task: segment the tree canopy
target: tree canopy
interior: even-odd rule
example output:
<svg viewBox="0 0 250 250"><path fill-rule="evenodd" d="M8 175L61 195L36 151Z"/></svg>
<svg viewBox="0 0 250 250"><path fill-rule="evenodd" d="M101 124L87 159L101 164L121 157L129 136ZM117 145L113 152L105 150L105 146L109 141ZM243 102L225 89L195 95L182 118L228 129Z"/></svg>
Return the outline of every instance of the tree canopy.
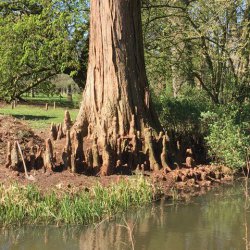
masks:
<svg viewBox="0 0 250 250"><path fill-rule="evenodd" d="M249 89L250 75L249 71L250 45L250 2L242 0L229 0L213 1L195 0L167 1L156 0L152 1L146 1L144 8L144 17L145 45L146 49L148 74L151 82L162 83L164 89L169 88L176 96L183 85L197 86L205 91L214 103L226 103L232 101L243 102L250 93Z"/></svg>
<svg viewBox="0 0 250 250"><path fill-rule="evenodd" d="M9 99L17 97L42 83L41 87L48 85L53 77L60 73L67 73L77 80L83 86L86 71L88 40L88 5L87 1L81 0L59 1L55 0L50 1L46 0L38 1L29 0L9 1L7 0L0 3L0 70L0 99Z"/></svg>
<svg viewBox="0 0 250 250"><path fill-rule="evenodd" d="M190 86L203 90L214 103L226 103L234 101L242 103L249 94L250 17L250 2L243 0L227 0L215 1L193 0L142 0L142 13L146 62L148 78L152 89L177 97L186 86ZM35 1L31 0L20 0L16 1L4 0L0 2L0 92L0 98L9 99L19 96L34 86L45 86L49 84L51 78L58 73L65 73L71 75L78 84L83 88L86 78L86 73L88 53L89 5L89 0L72 0L68 1L50 0Z"/></svg>

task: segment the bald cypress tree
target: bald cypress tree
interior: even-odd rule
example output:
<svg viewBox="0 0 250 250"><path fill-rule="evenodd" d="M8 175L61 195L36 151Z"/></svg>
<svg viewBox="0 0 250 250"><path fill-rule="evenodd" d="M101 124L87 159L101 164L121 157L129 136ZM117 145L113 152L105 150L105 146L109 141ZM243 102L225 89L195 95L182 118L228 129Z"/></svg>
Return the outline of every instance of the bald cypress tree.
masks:
<svg viewBox="0 0 250 250"><path fill-rule="evenodd" d="M157 142L153 134L160 131L161 127L157 117L152 108L145 68L142 33L141 14L141 0L112 0L108 1L98 0L91 0L90 32L89 57L86 87L83 93L83 99L80 110L74 128L77 133L81 132L83 137L87 138L88 142L85 146L90 144L91 141L97 142L102 160L101 174L106 175L112 173L115 167L126 166L130 169L136 167L150 167L152 170L161 168L160 158L156 148L160 148L156 144L161 144L159 137Z"/></svg>

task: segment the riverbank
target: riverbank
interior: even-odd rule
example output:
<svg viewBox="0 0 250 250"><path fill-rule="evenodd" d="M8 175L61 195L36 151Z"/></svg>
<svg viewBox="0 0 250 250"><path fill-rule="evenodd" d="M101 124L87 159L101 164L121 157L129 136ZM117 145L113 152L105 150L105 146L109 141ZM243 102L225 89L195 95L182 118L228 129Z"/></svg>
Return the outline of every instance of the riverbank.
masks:
<svg viewBox="0 0 250 250"><path fill-rule="evenodd" d="M169 171L167 169L153 172L139 170L126 175L115 174L110 176L97 177L82 174L72 173L68 170L62 169L57 173L48 169L29 169L28 175L32 176L32 181L26 178L25 174L21 171L15 171L10 168L5 168L6 160L6 148L8 141L13 141L17 139L24 148L36 145L43 147L44 141L48 135L49 130L33 130L29 128L25 122L10 116L0 116L0 191L0 224L4 225L23 224L38 224L42 223L49 224L86 224L101 220L104 218L111 217L118 213L126 211L129 207L139 207L152 202L158 199L162 196L173 199L189 199L193 196L202 194L216 185L232 181L233 175L231 170L222 166L206 166L182 167ZM56 152L61 152L65 142L65 138L54 144Z"/></svg>
<svg viewBox="0 0 250 250"><path fill-rule="evenodd" d="M76 225L78 224L83 225L101 221L108 218L109 219L132 208L139 208L162 198L178 200L183 199L189 201L191 197L203 194L222 183L229 183L229 180L224 180L211 182L205 181L201 186L201 181L193 182L188 179L186 182L172 179L160 179L159 175L153 174L150 176L146 174L138 174L131 176L117 176L115 175L107 177L89 177L81 175L73 175L68 172L62 173L40 173L34 176L40 177L34 182L27 181L23 173L18 173L12 172L14 181L7 178L1 182L0 191L0 226L31 224L52 224L56 225L67 224ZM194 185L190 185L191 181Z"/></svg>
<svg viewBox="0 0 250 250"><path fill-rule="evenodd" d="M71 188L65 189L59 186L46 192L43 191L33 184L31 185L22 185L17 183L3 184L0 187L0 224L3 226L7 225L34 224L78 224L82 225L100 221L106 218L110 218L117 214L125 211L130 207L139 207L159 198L162 192L140 175L132 178L122 178L106 187L98 183L94 185L90 188L78 189Z"/></svg>
<svg viewBox="0 0 250 250"><path fill-rule="evenodd" d="M68 249L72 250L95 249L131 249L132 242L136 249L148 249L152 250L167 249L181 250L186 249L198 250L203 249L245 249L246 235L246 230L248 230L248 239L250 239L249 230L250 220L248 208L245 211L245 195L242 186L242 182L235 181L230 185L218 185L204 195L194 197L188 202L174 202L170 200L161 199L160 201L146 204L139 208L135 208L129 207L126 212L117 216L111 220L105 219L98 223L91 224L87 226L64 225L60 226L50 225L25 225L18 227L9 227L1 228L0 239L0 246L5 249L17 249L34 250L32 249L55 250Z"/></svg>

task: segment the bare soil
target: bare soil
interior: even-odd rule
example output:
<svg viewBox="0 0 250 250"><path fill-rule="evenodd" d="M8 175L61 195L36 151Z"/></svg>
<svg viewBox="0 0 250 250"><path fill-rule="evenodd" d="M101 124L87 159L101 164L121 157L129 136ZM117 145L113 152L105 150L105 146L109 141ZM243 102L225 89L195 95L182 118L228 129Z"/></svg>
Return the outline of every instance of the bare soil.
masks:
<svg viewBox="0 0 250 250"><path fill-rule="evenodd" d="M75 188L89 188L99 182L104 186L109 184L109 183L118 181L121 177L119 176L109 176L100 178L98 177L81 175L79 174L73 174L66 170L61 172L46 172L42 169L38 170L33 170L29 173L35 177L35 181L30 181L25 178L25 174L5 168L7 144L8 140L12 142L17 139L21 145L25 145L29 144L29 146L34 145L44 146L44 140L48 137L49 133L49 129L44 131L34 131L23 121L17 119L11 116L4 116L0 115L0 183L6 184L14 182L17 182L21 184L29 184L34 183L43 190L48 190L52 188L66 189ZM63 147L65 144L65 139L61 139L59 143L55 143L55 152L61 152ZM60 158L58 155L58 159L60 162Z"/></svg>
<svg viewBox="0 0 250 250"><path fill-rule="evenodd" d="M0 115L0 167L4 166L6 157L6 153L7 143L9 141L13 142L16 138L18 140L20 144L32 144L41 145L44 143L44 139L37 134L29 128L29 126L23 121L15 118L11 116L6 116Z"/></svg>
<svg viewBox="0 0 250 250"><path fill-rule="evenodd" d="M7 143L8 141L12 142L17 139L23 146L27 145L31 146L36 145L43 147L45 139L49 137L49 128L44 131L34 131L24 122L26 121L19 120L10 116L0 116L0 183L5 184L16 182L23 185L34 184L38 186L42 190L46 192L52 189L65 190L69 190L88 189L99 182L102 186L107 186L111 183L117 182L122 179L131 178L131 176L111 175L112 176L102 177L88 176L81 174L74 174L66 170L59 172L45 171L42 169L36 170L32 170L28 173L34 177L35 177L35 181L26 180L24 173L13 171L5 167ZM178 169L162 175L162 172L155 173L145 172L144 175L157 186L158 184L166 195L170 195L172 188L176 188L184 194L200 194L204 189L208 189L219 183L223 183L231 179L226 180L226 178L218 180L194 181L194 179L181 179L184 174L190 175L190 170L186 168ZM63 139L54 143L55 152L61 152L65 144L65 139ZM211 166L199 166L196 171L207 171ZM61 155L58 155L58 162L60 162Z"/></svg>
<svg viewBox="0 0 250 250"><path fill-rule="evenodd" d="M90 187L98 181L100 181L103 185L107 185L112 179L114 182L117 176L101 178L94 177L75 174L70 173L69 171L57 172L46 172L42 169L38 170L33 170L28 174L32 174L36 179L33 183L25 178L25 174L5 168L6 154L7 146L7 142L10 141L18 140L21 145L30 145L28 146L37 145L43 147L45 139L48 137L49 129L45 131L34 131L23 121L17 119L11 116L4 116L0 115L0 183L6 184L12 182L17 182L22 184L26 184L35 183L39 187L44 190L50 189L53 187L63 188L80 187ZM56 148L54 149L60 153L65 143L63 138L59 143L55 144Z"/></svg>

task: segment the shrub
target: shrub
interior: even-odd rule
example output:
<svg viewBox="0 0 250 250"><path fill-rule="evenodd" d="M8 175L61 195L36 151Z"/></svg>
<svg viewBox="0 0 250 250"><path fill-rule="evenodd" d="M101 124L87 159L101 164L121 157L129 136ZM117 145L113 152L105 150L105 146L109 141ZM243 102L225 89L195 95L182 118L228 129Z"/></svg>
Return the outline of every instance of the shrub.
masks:
<svg viewBox="0 0 250 250"><path fill-rule="evenodd" d="M210 111L202 113L202 121L204 125L208 127L208 134L205 139L209 149L208 152L213 161L220 164L223 164L229 167L236 169L246 166L246 161L247 151L249 147L250 143L250 138L246 131L249 124L243 121L241 115L242 111L236 108L219 108L215 111Z"/></svg>
<svg viewBox="0 0 250 250"><path fill-rule="evenodd" d="M189 92L181 95L177 98L167 96L166 94L161 95L160 97L154 98L155 107L160 119L162 126L168 131L173 131L176 133L183 135L200 133L202 129L200 121L201 113L206 111L210 109L211 104L203 92L199 91L195 91L194 89L189 89Z"/></svg>
<svg viewBox="0 0 250 250"><path fill-rule="evenodd" d="M191 147L193 152L195 156L195 159L198 164L207 164L207 154L204 141L204 136L206 132L202 126L201 119L201 113L207 111L212 108L212 104L204 92L196 89L190 88L185 89L186 92L183 92L176 98L171 97L166 94L163 94L159 96L154 98L155 107L160 119L162 126L167 133L170 139L170 143L171 159L178 154L179 160L184 162L186 157L185 152L186 149ZM179 142L180 148L177 147L177 140Z"/></svg>

